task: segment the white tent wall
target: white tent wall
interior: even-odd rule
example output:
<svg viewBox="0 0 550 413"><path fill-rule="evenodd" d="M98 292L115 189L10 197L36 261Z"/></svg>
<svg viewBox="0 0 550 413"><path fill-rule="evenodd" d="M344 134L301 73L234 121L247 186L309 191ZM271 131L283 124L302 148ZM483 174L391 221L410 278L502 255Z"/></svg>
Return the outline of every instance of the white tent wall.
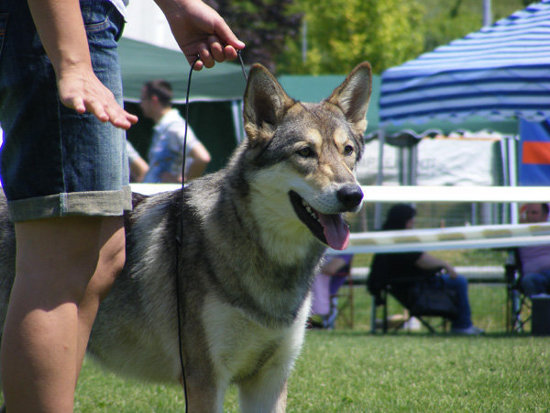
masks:
<svg viewBox="0 0 550 413"><path fill-rule="evenodd" d="M127 22L124 29L123 36L133 40L137 40L174 50L180 50L172 34L168 23L161 10L153 1L147 0L131 0L127 8Z"/></svg>
<svg viewBox="0 0 550 413"><path fill-rule="evenodd" d="M495 186L510 184L509 141L514 144L515 139L497 134L479 134L467 137L460 137L455 134L450 137L420 138L414 145L398 146L385 144L382 151L378 138L367 142L363 157L357 167L357 174L362 185L383 185L387 186L406 185L433 186L453 186L458 191L467 191L474 186ZM432 222L426 222L426 226L438 226L445 222L452 225L462 225L466 222L470 224L483 224L510 223L509 207L505 204L487 203L472 203L449 208L449 204L440 208L442 214L431 218ZM378 228L383 220L382 207L373 212L373 229ZM452 210L452 214L444 217L443 210ZM382 157L382 168L380 168L380 157ZM516 156L513 151L510 156Z"/></svg>
<svg viewBox="0 0 550 413"><path fill-rule="evenodd" d="M488 138L471 139L467 138L460 139L448 138L423 138L413 147L401 148L386 144L383 151L383 185L412 184L430 186L464 186L473 185L484 186L501 185L503 181L503 174L506 169L500 153L500 139ZM364 185L375 185L377 179L379 164L380 141L374 140L366 143L364 156L357 167L357 172L360 182ZM411 167L416 163L416 168ZM407 153L410 149L411 155Z"/></svg>

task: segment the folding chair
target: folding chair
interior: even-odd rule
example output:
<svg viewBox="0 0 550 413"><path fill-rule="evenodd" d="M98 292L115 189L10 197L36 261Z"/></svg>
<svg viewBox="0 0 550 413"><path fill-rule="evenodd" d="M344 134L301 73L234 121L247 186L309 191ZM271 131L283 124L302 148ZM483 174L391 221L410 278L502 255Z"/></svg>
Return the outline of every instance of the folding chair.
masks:
<svg viewBox="0 0 550 413"><path fill-rule="evenodd" d="M329 287L330 293L330 311L328 321L330 328L333 328L336 320L340 321L347 327L353 329L354 325L354 314L353 291L353 280L351 274L351 265L353 258L351 258L348 264L331 277L331 282Z"/></svg>
<svg viewBox="0 0 550 413"><path fill-rule="evenodd" d="M393 332L404 326L406 322L411 320L413 317L417 319L427 328L430 333L436 333L438 330L444 332L448 330L448 321L454 319L457 315L457 309L454 303L454 297L449 296L450 301L453 302L447 310L432 309L428 308L420 309L412 299L412 295L407 292L405 286L424 281L430 277L435 277L431 274L430 276L416 279L406 278L394 280L383 285L378 296L373 296L374 301L373 310L374 315L371 325L371 330L374 334L377 330L376 315L376 308L382 306L382 321L381 325L383 333L387 333L389 329L388 306L388 297L395 299L401 306L407 310L407 316L392 327ZM450 291L441 290L441 295L450 294ZM441 321L436 325L431 319L436 318Z"/></svg>
<svg viewBox="0 0 550 413"><path fill-rule="evenodd" d="M516 247L508 251L508 257L505 266L505 274L507 285L506 318L506 332L525 332L525 326L531 319L531 301L525 294L521 286L521 281L523 273L519 251Z"/></svg>

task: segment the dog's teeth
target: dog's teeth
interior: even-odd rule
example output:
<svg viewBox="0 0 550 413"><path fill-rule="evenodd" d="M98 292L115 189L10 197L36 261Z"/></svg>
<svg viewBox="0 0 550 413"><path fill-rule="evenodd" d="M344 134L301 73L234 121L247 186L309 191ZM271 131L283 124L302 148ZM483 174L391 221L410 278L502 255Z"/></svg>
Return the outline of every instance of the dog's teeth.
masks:
<svg viewBox="0 0 550 413"><path fill-rule="evenodd" d="M313 218L320 222L317 214L313 209L306 201L302 199L302 201L301 201L304 208L311 216Z"/></svg>

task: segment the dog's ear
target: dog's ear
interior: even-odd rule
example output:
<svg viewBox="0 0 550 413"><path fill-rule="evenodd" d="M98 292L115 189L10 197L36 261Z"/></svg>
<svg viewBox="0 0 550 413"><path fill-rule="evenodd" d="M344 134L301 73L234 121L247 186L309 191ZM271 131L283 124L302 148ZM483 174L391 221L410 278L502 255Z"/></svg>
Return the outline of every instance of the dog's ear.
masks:
<svg viewBox="0 0 550 413"><path fill-rule="evenodd" d="M286 112L295 102L285 92L273 75L263 66L259 64L254 64L251 69L244 97L244 108L243 113L245 130L250 141L254 141L258 139L269 139L273 134L275 127Z"/></svg>
<svg viewBox="0 0 550 413"><path fill-rule="evenodd" d="M366 129L367 125L366 115L372 89L372 76L371 67L368 62L363 62L354 68L341 85L334 90L332 94L327 100L328 102L338 106L344 113L348 121L352 124L354 129L358 134L363 135Z"/></svg>

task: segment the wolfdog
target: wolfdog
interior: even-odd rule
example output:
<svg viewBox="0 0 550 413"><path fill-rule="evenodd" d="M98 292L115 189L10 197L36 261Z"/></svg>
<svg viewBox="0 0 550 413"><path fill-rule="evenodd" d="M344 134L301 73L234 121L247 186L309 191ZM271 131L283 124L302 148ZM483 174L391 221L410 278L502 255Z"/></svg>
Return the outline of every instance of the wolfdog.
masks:
<svg viewBox="0 0 550 413"><path fill-rule="evenodd" d="M247 138L239 146L224 169L195 180L184 189L146 197L134 194L134 210L126 216L127 260L109 295L101 304L88 346L88 353L106 367L122 374L153 381L186 383L189 412L222 412L226 388L232 384L238 385L242 412L284 412L286 408L287 380L303 343L306 322L310 308L310 288L313 276L327 245L335 249L345 249L349 238L349 229L343 218L343 213L357 211L362 203L363 194L354 174L355 165L362 155L367 109L371 91L371 68L366 62L356 67L328 98L320 103L301 103L289 97L271 74L261 65L252 66L244 97L243 117ZM14 237L4 198L0 203L0 322L4 320L10 287L14 276ZM180 350L182 355L184 378L180 366Z"/></svg>

